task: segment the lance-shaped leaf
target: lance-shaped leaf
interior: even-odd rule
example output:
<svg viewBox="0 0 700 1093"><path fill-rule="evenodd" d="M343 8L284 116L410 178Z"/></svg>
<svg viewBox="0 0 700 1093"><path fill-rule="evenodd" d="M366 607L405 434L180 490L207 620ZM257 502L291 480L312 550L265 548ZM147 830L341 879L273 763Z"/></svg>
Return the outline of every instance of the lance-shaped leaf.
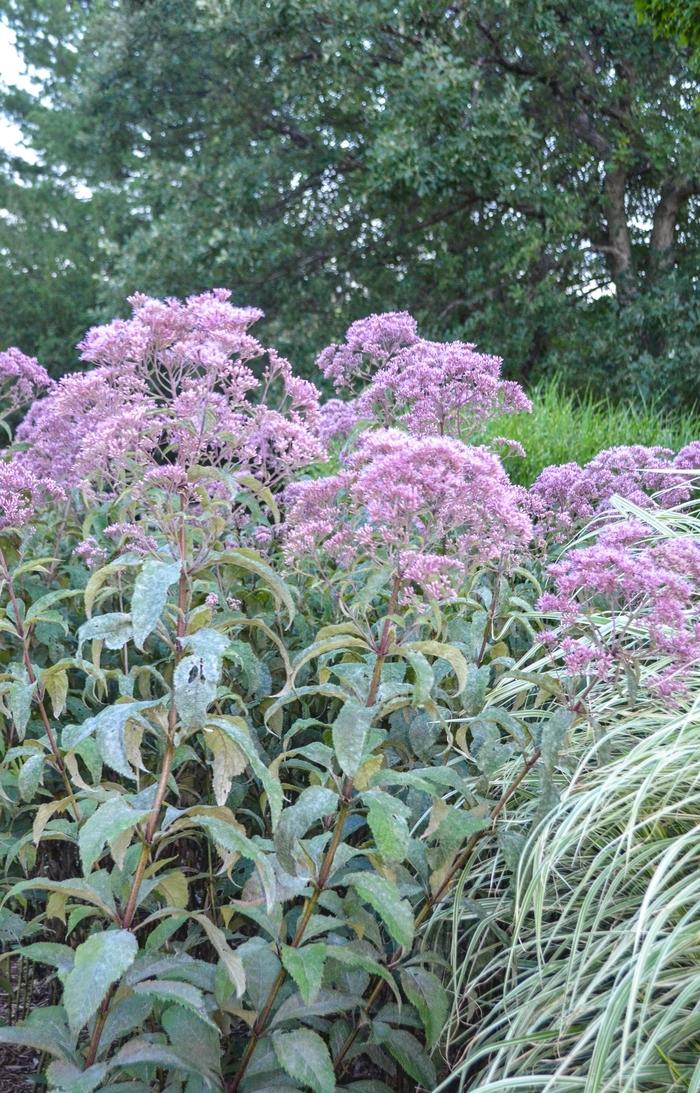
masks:
<svg viewBox="0 0 700 1093"><path fill-rule="evenodd" d="M101 855L105 845L132 829L149 815L149 809L135 809L121 796L115 795L99 806L81 827L78 839L80 855L84 873L87 875Z"/></svg>
<svg viewBox="0 0 700 1093"><path fill-rule="evenodd" d="M251 737L244 718L235 716L219 716L209 718L207 724L220 728L237 746L245 756L255 775L261 783L268 796L273 831L277 826L282 809L283 801L283 790L278 776L270 771L269 767L262 760Z"/></svg>
<svg viewBox="0 0 700 1093"><path fill-rule="evenodd" d="M397 944L406 949L411 947L414 935L414 917L410 904L400 896L398 889L394 883L369 871L351 873L344 877L342 883L354 889L360 897L372 907L382 920L390 934Z"/></svg>
<svg viewBox="0 0 700 1093"><path fill-rule="evenodd" d="M335 791L319 786L310 786L301 793L294 804L283 811L278 824L275 836L275 844L279 861L282 866L289 874L296 875L297 870L296 855L299 840L305 835L311 825L336 811L338 803L338 795Z"/></svg>
<svg viewBox="0 0 700 1093"><path fill-rule="evenodd" d="M34 797L43 778L46 758L45 754L35 754L28 759L23 765L18 776L18 787L22 800L27 801L31 801Z"/></svg>
<svg viewBox="0 0 700 1093"><path fill-rule="evenodd" d="M73 1063L62 1061L53 1061L47 1069L46 1076L54 1093L93 1093L102 1082L109 1070L109 1063L99 1063L82 1070Z"/></svg>
<svg viewBox="0 0 700 1093"><path fill-rule="evenodd" d="M62 741L64 749L73 749L84 740L95 733L98 750L101 757L113 770L127 778L135 780L135 774L128 760L128 756L124 737L126 725L129 720L140 721L142 712L159 704L159 700L149 701L118 703L103 710L98 714L77 725L70 725L63 730Z"/></svg>
<svg viewBox="0 0 700 1093"><path fill-rule="evenodd" d="M19 740L23 741L31 711L31 704L36 684L22 681L16 681L9 684L7 688L7 695L10 712Z"/></svg>
<svg viewBox="0 0 700 1093"><path fill-rule="evenodd" d="M191 821L210 832L215 843L224 850L239 854L243 857L254 862L258 871L265 894L268 911L272 910L276 897L276 884L274 871L267 855L235 825L215 816L198 814L191 816Z"/></svg>
<svg viewBox="0 0 700 1093"><path fill-rule="evenodd" d="M296 677L299 671L305 664L318 657L326 654L343 652L350 648L368 649L367 641L363 638L344 633L325 637L324 639L315 641L296 657L291 667L291 673L287 685L287 690L292 690L295 685Z"/></svg>
<svg viewBox="0 0 700 1093"><path fill-rule="evenodd" d="M410 808L399 799L381 790L373 790L363 793L363 801L368 807L367 821L375 841L378 850L387 861L403 861L407 854L410 838L407 819L410 815Z"/></svg>
<svg viewBox="0 0 700 1093"><path fill-rule="evenodd" d="M168 590L180 577L181 566L179 561L163 561L156 559L147 559L142 567L135 581L132 599L132 619L134 639L137 648L142 649L147 638L157 626L167 601Z"/></svg>
<svg viewBox="0 0 700 1093"><path fill-rule="evenodd" d="M416 1008L425 1029L428 1046L433 1047L442 1033L448 1011L448 997L444 988L435 974L420 966L410 966L401 973L401 982L406 997Z"/></svg>
<svg viewBox="0 0 700 1093"><path fill-rule="evenodd" d="M434 1065L416 1038L404 1029L395 1029L381 1022L377 1021L374 1026L375 1037L390 1053L408 1075L427 1090L434 1090L437 1084L437 1076Z"/></svg>
<svg viewBox="0 0 700 1093"><path fill-rule="evenodd" d="M121 649L132 636L132 623L130 614L114 612L100 615L90 619L78 629L78 657L82 657L82 648L86 640L101 640L109 650Z"/></svg>
<svg viewBox="0 0 700 1093"><path fill-rule="evenodd" d="M332 727L333 746L341 769L347 777L353 778L362 763L365 745L375 710L352 699L345 702L338 714Z"/></svg>
<svg viewBox="0 0 700 1093"><path fill-rule="evenodd" d="M460 694L465 688L469 679L468 664L463 654L453 645L432 640L415 641L405 646L398 646L392 651L398 654L404 650L417 652L427 656L440 658L448 662L457 680L457 689L456 694Z"/></svg>
<svg viewBox="0 0 700 1093"><path fill-rule="evenodd" d="M333 1065L328 1048L320 1036L315 1032L306 1028L300 1028L291 1032L275 1032L272 1037L275 1054L280 1065L294 1080L309 1088L316 1093L335 1093L336 1086Z"/></svg>
<svg viewBox="0 0 700 1093"><path fill-rule="evenodd" d="M95 1015L110 986L117 981L135 960L138 950L138 944L133 934L127 930L114 930L93 934L76 949L74 967L65 980L63 1002L71 1029L75 1034Z"/></svg>
<svg viewBox="0 0 700 1093"><path fill-rule="evenodd" d="M289 624L293 621L295 613L294 601L287 585L278 575L262 558L257 552L244 548L228 551L215 556L214 561L220 564L229 564L253 574L261 579L268 587L279 604L284 606L288 614Z"/></svg>
<svg viewBox="0 0 700 1093"><path fill-rule="evenodd" d="M312 1003L319 994L321 988L326 958L327 947L325 943L320 942L305 945L302 949L290 946L282 946L280 954L284 968L295 982L305 1003Z"/></svg>

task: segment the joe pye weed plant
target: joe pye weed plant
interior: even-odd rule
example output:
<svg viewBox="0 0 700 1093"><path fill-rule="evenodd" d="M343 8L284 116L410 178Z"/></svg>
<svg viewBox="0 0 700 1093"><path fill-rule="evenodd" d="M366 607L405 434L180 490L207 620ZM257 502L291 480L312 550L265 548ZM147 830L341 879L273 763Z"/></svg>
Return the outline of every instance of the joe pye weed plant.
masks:
<svg viewBox="0 0 700 1093"><path fill-rule="evenodd" d="M531 531L523 493L511 486L495 454L455 435L514 396L493 361L481 387L470 346L442 347L450 369L460 353L468 383L428 405L424 384L394 390L405 316L368 319L355 361L384 379L336 474L303 480L302 470L325 459L317 390L250 334L256 311L234 308L221 290L181 302L133 298L133 318L90 331L80 347L92 369L66 377L33 402L3 466L3 637L5 933L17 937L5 967L37 963L55 977L54 1004L38 1006L0 1034L4 1042L40 1052L50 1089L361 1090L435 1085L442 1065L436 1046L448 1008L444 953L429 946L423 927L479 839L490 832L514 788L539 755L538 738L561 712L524 705L514 713L489 707L489 688L527 644L526 610L537 585L520 563ZM451 721L466 709L482 718L471 739L455 739ZM413 339L413 353L438 369L441 347ZM510 765L510 782L493 779L493 750Z"/></svg>
<svg viewBox="0 0 700 1093"><path fill-rule="evenodd" d="M250 333L260 312L235 307L221 289L182 301L132 297L132 317L90 330L79 348L90 368L53 384L22 354L0 355L0 372L24 376L29 407L0 468L3 753L0 788L4 897L0 917L11 1022L0 1031L0 1043L36 1053L50 1089L72 1093L162 1089L171 1093L434 1089L447 1072L442 1031L461 1011L465 984L453 978L454 938L441 928L469 879L479 904L481 880L498 860L498 915L482 918L488 942L467 975L468 1026L482 1000L494 1007L492 961L509 943L500 908L509 906L525 837L555 803L572 738L590 722L592 687L618 680L621 651L628 682L635 664L629 630L609 641L574 578L584 554L546 574L562 528L608 521L612 494L622 494L642 512L689 499L697 450L615 449L588 466L553 469L528 492L511 484L496 453L507 442L479 443L500 415L528 409L523 391L500 378L500 362L462 343L427 342L404 313L368 317L320 354L318 365L342 396L321 406L317 389ZM642 554L658 579L659 603L676 605L651 632L649 651L664 661L651 686L674 695L693 630L680 632L695 592L678 582L677 557L630 534L612 546L629 552L632 575ZM51 1004L32 1005L30 966L51 982ZM633 624L650 614L640 600ZM521 798L527 818L511 821ZM630 614L621 602L615 624Z"/></svg>

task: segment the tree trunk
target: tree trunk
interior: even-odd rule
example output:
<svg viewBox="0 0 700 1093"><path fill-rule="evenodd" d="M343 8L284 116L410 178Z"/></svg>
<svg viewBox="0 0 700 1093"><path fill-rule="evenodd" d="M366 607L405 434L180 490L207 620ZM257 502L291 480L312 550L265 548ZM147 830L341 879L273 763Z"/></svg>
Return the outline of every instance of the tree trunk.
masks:
<svg viewBox="0 0 700 1093"><path fill-rule="evenodd" d="M610 246L606 249L609 256L610 267L619 302L622 307L632 300L636 292L635 276L631 240L625 208L625 195L627 179L626 172L621 168L614 168L606 173L604 185L608 241Z"/></svg>
<svg viewBox="0 0 700 1093"><path fill-rule="evenodd" d="M675 230L678 217L682 206L695 189L693 182L689 179L667 181L662 187L654 214L650 245L650 275L652 279L658 274L666 271L671 268L674 262Z"/></svg>

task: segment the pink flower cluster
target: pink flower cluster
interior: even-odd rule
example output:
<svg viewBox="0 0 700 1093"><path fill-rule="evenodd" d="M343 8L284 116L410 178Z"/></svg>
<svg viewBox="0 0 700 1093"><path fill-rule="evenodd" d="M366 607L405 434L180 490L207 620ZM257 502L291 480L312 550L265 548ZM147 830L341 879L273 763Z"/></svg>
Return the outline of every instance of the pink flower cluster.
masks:
<svg viewBox="0 0 700 1093"><path fill-rule="evenodd" d="M643 507L653 506L672 507L689 499L693 491L693 478L679 471L700 468L700 442L684 448L675 459L670 449L637 445L616 447L602 451L583 467L576 463L549 466L542 471L529 491L530 509L540 539L563 543L594 517L604 516L614 494Z"/></svg>
<svg viewBox="0 0 700 1093"><path fill-rule="evenodd" d="M416 436L451 435L466 439L474 436L490 418L507 413L531 411L531 404L518 384L501 379L502 359L477 352L474 345L458 341L442 343L418 338L415 321L405 313L390 313L386 315L375 315L349 327L344 346L332 345L321 353L317 362L326 377L332 379L337 389L352 388L360 379L367 382L346 413L358 419L377 419L384 425L401 424ZM336 402L329 416L332 430L335 434L345 429L341 409Z"/></svg>
<svg viewBox="0 0 700 1093"><path fill-rule="evenodd" d="M14 461L9 462L0 462L0 529L14 528L18 530L30 524L39 508L48 500L55 502L62 499L64 493L51 477L38 478L30 469Z"/></svg>
<svg viewBox="0 0 700 1093"><path fill-rule="evenodd" d="M367 557L391 566L407 585L417 584L438 600L453 591L470 566L485 564L525 548L531 536L531 524L522 507L522 492L511 484L498 459L484 447L468 447L458 440L444 437L416 437L390 428L363 433L339 474L291 485L286 495L285 553L290 562L319 551L345 568Z"/></svg>
<svg viewBox="0 0 700 1093"><path fill-rule="evenodd" d="M43 392L51 388L53 382L46 371L35 358L29 357L13 346L0 353L0 407L2 416L16 411L30 404Z"/></svg>
<svg viewBox="0 0 700 1093"><path fill-rule="evenodd" d="M36 475L51 473L67 487L95 488L108 493L129 481L148 481L148 468L177 465L181 483L188 469L196 463L254 475L269 484L281 482L298 469L326 456L318 431L318 392L314 385L293 375L289 361L264 348L247 330L263 314L258 310L233 307L228 290L220 289L182 300L162 301L139 295L130 298L133 317L91 329L80 344L82 359L97 366L90 371L66 376L42 399L35 402L16 435L28 448L17 457ZM256 375L252 361L263 361Z"/></svg>
<svg viewBox="0 0 700 1093"><path fill-rule="evenodd" d="M568 672L609 678L616 669L632 666L641 658L660 657L667 662L654 683L661 693L669 694L681 687L684 674L691 665L700 665L700 543L691 537L656 540L650 537L650 527L638 521L626 521L604 527L595 545L570 551L563 560L548 568L556 590L542 596L537 607L543 612L559 614L561 621L558 634L546 634L545 640L560 643Z"/></svg>
<svg viewBox="0 0 700 1093"><path fill-rule="evenodd" d="M386 363L401 350L418 342L417 322L408 312L388 312L381 314L374 314L353 323L348 329L343 344L332 344L321 351L316 362L326 379L332 380L336 389L350 388L359 381L364 382L374 369Z"/></svg>

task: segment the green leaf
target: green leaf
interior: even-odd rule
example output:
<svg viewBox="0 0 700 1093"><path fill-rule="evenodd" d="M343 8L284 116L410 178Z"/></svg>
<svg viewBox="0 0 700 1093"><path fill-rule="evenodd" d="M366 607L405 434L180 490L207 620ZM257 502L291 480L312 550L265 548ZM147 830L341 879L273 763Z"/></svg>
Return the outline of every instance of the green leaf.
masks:
<svg viewBox="0 0 700 1093"><path fill-rule="evenodd" d="M327 958L350 967L358 968L374 976L381 978L390 987L399 1005L401 1001L401 996L394 978L388 969L359 948L355 948L353 943L344 942L338 945L328 944L326 948Z"/></svg>
<svg viewBox="0 0 700 1093"><path fill-rule="evenodd" d="M296 855L298 840L303 837L311 825L336 811L339 799L337 792L320 786L310 786L301 793L294 804L283 811L278 824L275 836L275 844L280 864L289 873L295 876L297 870Z"/></svg>
<svg viewBox="0 0 700 1093"><path fill-rule="evenodd" d="M147 1064L173 1071L183 1070L187 1073L201 1074L201 1062L187 1058L185 1046L182 1053L164 1044L156 1044L137 1038L123 1045L111 1061L114 1066L125 1067ZM211 1079L206 1075L202 1075L210 1089L212 1085Z"/></svg>
<svg viewBox="0 0 700 1093"><path fill-rule="evenodd" d="M258 553L247 549L238 549L224 552L215 556L214 562L233 565L257 576L265 583L272 592L276 600L283 605L287 611L289 623L293 621L295 613L294 601L287 585L278 575L262 558Z"/></svg>
<svg viewBox="0 0 700 1093"><path fill-rule="evenodd" d="M82 593L80 589L59 589L45 594L31 604L27 611L25 618L25 624L28 625L39 620L44 613L56 603L66 599L81 595Z"/></svg>
<svg viewBox="0 0 700 1093"><path fill-rule="evenodd" d="M246 757L254 774L260 781L267 795L273 832L277 826L282 809L283 801L283 791L278 775L271 772L266 763L262 761L248 730L245 720L241 717L233 716L218 716L208 718L207 724L221 728L240 749Z"/></svg>
<svg viewBox="0 0 700 1093"><path fill-rule="evenodd" d="M347 777L353 778L361 765L364 755L364 748L374 713L374 708L362 704L351 698L343 704L332 726L333 747L341 769Z"/></svg>
<svg viewBox="0 0 700 1093"><path fill-rule="evenodd" d="M89 620L78 629L78 657L82 657L82 647L86 640L101 640L109 650L117 650L123 647L132 636L131 614L114 612L101 615Z"/></svg>
<svg viewBox="0 0 700 1093"><path fill-rule="evenodd" d="M303 665L320 656L332 652L343 652L350 648L360 648L366 650L369 646L364 638L343 634L327 637L313 643L297 656L292 664L290 677L287 684L287 688L290 692L294 687L297 674Z"/></svg>
<svg viewBox="0 0 700 1093"><path fill-rule="evenodd" d="M401 972L401 982L405 995L417 1011L425 1029L428 1046L433 1047L441 1036L448 1012L448 996L438 978L431 972L421 966L411 966Z"/></svg>
<svg viewBox="0 0 700 1093"><path fill-rule="evenodd" d="M316 998L321 988L326 957L327 946L323 943L312 943L300 948L283 945L280 953L283 966L296 984L305 1003L312 1003Z"/></svg>
<svg viewBox="0 0 700 1093"><path fill-rule="evenodd" d="M214 700L221 672L221 658L213 653L191 654L182 659L175 670L173 678L175 703L180 720L187 729L201 728L205 723L209 707Z"/></svg>
<svg viewBox="0 0 700 1093"><path fill-rule="evenodd" d="M146 639L155 628L161 616L167 601L168 590L180 577L181 566L179 561L166 562L155 559L146 560L135 581L132 599L132 618L134 641L137 647L142 650Z"/></svg>
<svg viewBox="0 0 700 1093"><path fill-rule="evenodd" d="M241 959L230 947L222 930L218 927L204 914L195 913L191 917L200 924L220 959L236 992L237 996L241 997L245 989L246 982L244 966Z"/></svg>
<svg viewBox="0 0 700 1093"><path fill-rule="evenodd" d="M204 1003L204 997L201 990L189 983L177 980L153 979L148 979L134 985L132 989L136 995L143 995L154 998L162 1002L175 1003L193 1011L199 1018L212 1027L216 1027L208 1016Z"/></svg>
<svg viewBox="0 0 700 1093"><path fill-rule="evenodd" d="M127 930L109 930L91 936L76 949L74 966L65 981L63 1002L71 1029L75 1034L95 1015L110 986L119 979L135 960L138 952L138 945L135 936Z"/></svg>
<svg viewBox="0 0 700 1093"><path fill-rule="evenodd" d="M44 1053L59 1058L65 1058L67 1053L49 1032L41 1028L35 1028L25 1022L19 1025L10 1027L0 1027L0 1044L12 1047L28 1047L40 1053Z"/></svg>
<svg viewBox="0 0 700 1093"><path fill-rule="evenodd" d="M414 935L414 917L410 904L402 898L395 884L374 873L368 871L354 873L344 876L342 884L353 887L360 897L372 907L382 920L396 943L405 949L410 949Z"/></svg>
<svg viewBox="0 0 700 1093"><path fill-rule="evenodd" d="M22 947L19 952L28 959L54 967L61 973L68 973L74 965L74 952L69 946L54 942L37 942Z"/></svg>
<svg viewBox="0 0 700 1093"><path fill-rule="evenodd" d="M18 787L21 798L25 801L31 801L35 795L43 778L45 761L46 758L44 754L32 755L23 765L18 776Z"/></svg>
<svg viewBox="0 0 700 1093"><path fill-rule="evenodd" d="M53 1093L92 1093L101 1084L109 1069L109 1063L100 1063L92 1066L85 1070L81 1070L71 1062L56 1061L51 1063L47 1069L47 1077Z"/></svg>
<svg viewBox="0 0 700 1093"><path fill-rule="evenodd" d="M86 875L90 872L94 864L102 854L104 845L133 828L150 814L148 809L137 810L131 807L122 796L114 795L96 809L81 827L78 839L79 849L83 870Z"/></svg>
<svg viewBox="0 0 700 1093"><path fill-rule="evenodd" d="M457 680L457 689L456 694L460 694L465 688L469 679L468 664L463 654L454 645L431 640L413 642L404 646L396 646L396 653L406 650L414 651L427 655L447 660L455 675Z"/></svg>
<svg viewBox="0 0 700 1093"><path fill-rule="evenodd" d="M124 741L124 735L127 722L131 719L142 722L141 712L158 705L160 701L121 702L105 708L98 714L87 719L79 725L70 725L63 730L62 741L64 749L71 750L95 732L98 751L104 762L118 773L131 780L135 780L136 775L129 762Z"/></svg>
<svg viewBox="0 0 700 1093"><path fill-rule="evenodd" d="M290 1032L275 1032L272 1036L273 1047L280 1066L295 1080L317 1093L335 1093L336 1086L332 1061L327 1046L318 1034L307 1028L301 1028Z"/></svg>
<svg viewBox="0 0 700 1093"><path fill-rule="evenodd" d="M378 789L362 793L363 802L368 806L367 821L380 854L388 861L401 862L406 857L410 840L410 833L407 822L411 809L399 799Z"/></svg>
<svg viewBox="0 0 700 1093"><path fill-rule="evenodd" d="M434 1065L416 1038L404 1029L395 1029L378 1021L374 1025L375 1036L379 1043L386 1047L406 1073L427 1090L434 1090L437 1084L437 1077Z"/></svg>
<svg viewBox="0 0 700 1093"><path fill-rule="evenodd" d="M268 912L272 910L276 899L276 883L274 871L267 855L237 827L219 817L203 814L196 814L191 817L192 821L209 832L217 845L227 851L239 854L256 865L265 894Z"/></svg>
<svg viewBox="0 0 700 1093"><path fill-rule="evenodd" d="M16 681L9 684L7 691L10 713L20 741L24 740L25 734L31 711L31 704L36 685L32 683Z"/></svg>

